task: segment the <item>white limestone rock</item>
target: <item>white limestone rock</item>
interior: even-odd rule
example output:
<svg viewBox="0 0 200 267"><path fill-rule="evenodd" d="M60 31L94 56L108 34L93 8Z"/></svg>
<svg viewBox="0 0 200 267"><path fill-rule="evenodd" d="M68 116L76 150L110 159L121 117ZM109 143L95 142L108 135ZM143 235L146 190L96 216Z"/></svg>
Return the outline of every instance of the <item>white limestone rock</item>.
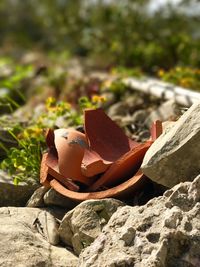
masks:
<svg viewBox="0 0 200 267"><path fill-rule="evenodd" d="M152 180L167 187L172 187L177 184L181 182L188 181L192 181L200 172L200 102L198 102L186 111L174 125L174 126L160 136L153 144L149 149L145 155L142 165L142 170L146 176L147 176Z"/></svg>
<svg viewBox="0 0 200 267"><path fill-rule="evenodd" d="M143 206L138 206L132 207L128 206L120 207L113 215L106 226L103 228L102 232L89 247L85 248L80 255L78 267L112 267L116 266L153 267L195 267L200 266L200 255L199 251L200 245L200 175L192 182L188 182L182 183L165 192L164 196L153 199Z"/></svg>

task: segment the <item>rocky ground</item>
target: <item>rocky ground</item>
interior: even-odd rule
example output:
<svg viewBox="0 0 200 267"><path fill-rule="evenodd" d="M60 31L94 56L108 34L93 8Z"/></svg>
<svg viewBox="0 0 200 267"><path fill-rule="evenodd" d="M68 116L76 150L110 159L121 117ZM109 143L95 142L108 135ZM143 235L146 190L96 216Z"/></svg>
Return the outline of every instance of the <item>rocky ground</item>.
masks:
<svg viewBox="0 0 200 267"><path fill-rule="evenodd" d="M149 139L150 135L149 129L152 122L158 119L163 121L163 133L154 143L145 155L142 165L142 170L152 183L147 195L145 190L138 196L130 196L129 200L106 199L96 200L88 200L81 203L76 202L63 196L50 187L44 187L37 184L22 184L15 186L10 176L4 171L0 171L0 249L0 266L4 267L55 267L129 267L196 267L200 266L200 141L200 103L195 104L186 111L172 100L164 101L130 90L116 99L116 94L104 89L104 93L109 101L103 105L108 115L121 126L130 137L138 141L144 141ZM19 110L12 116L7 116L10 120L10 125L17 117L21 124L25 124L23 112L31 110L32 100L29 104ZM1 140L6 147L13 146L15 141L0 124ZM40 102L33 112L33 116L37 116L41 106ZM62 117L57 124L62 127Z"/></svg>
<svg viewBox="0 0 200 267"><path fill-rule="evenodd" d="M74 209L70 209L70 201L60 195L51 189L39 188L34 194L26 207L0 207L0 214L1 228L0 233L1 239L0 266L14 266L67 266L71 267L76 266L101 266L105 267L122 266L183 267L198 267L200 263L199 247L200 243L200 177L198 176L191 182L181 183L166 191L164 195L150 200L146 205L133 207L114 199L90 200L77 205Z"/></svg>

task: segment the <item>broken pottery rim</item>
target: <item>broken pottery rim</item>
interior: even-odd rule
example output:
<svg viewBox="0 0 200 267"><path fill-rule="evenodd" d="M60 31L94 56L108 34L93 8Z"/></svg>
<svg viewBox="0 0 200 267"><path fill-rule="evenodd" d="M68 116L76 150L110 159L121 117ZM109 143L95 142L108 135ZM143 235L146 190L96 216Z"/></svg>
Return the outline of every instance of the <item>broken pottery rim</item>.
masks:
<svg viewBox="0 0 200 267"><path fill-rule="evenodd" d="M49 182L51 187L62 195L71 199L78 201L82 201L90 199L99 199L115 197L117 198L121 195L125 196L127 192L126 191L132 192L137 191L137 187L139 187L144 181L147 177L142 173L141 169L139 169L136 174L129 179L120 184L116 186L102 191L94 192L78 192L72 191L64 187L58 180L54 179L53 179Z"/></svg>

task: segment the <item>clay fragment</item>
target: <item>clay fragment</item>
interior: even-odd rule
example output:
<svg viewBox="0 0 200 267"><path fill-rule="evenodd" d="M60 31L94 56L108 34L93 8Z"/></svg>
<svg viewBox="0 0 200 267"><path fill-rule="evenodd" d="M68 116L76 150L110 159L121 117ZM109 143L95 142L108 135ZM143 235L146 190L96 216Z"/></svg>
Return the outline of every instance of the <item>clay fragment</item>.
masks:
<svg viewBox="0 0 200 267"><path fill-rule="evenodd" d="M162 132L162 123L156 122L152 127L152 139L143 144L135 142L127 137L119 126L114 122L101 109L91 110L85 110L85 134L72 129L60 129L53 131L49 130L46 137L46 141L49 148L49 152L43 156L41 167L41 183L53 187L56 191L69 198L79 201L90 199L97 199L109 197L124 198L130 198L129 194L138 190L149 179L140 171L140 166L146 152L154 141ZM78 182L85 185L79 187L75 182ZM83 192L76 192L80 190Z"/></svg>
<svg viewBox="0 0 200 267"><path fill-rule="evenodd" d="M112 162L104 160L94 151L87 149L86 148L82 162L81 169L82 174L88 177L91 177L104 172L112 165Z"/></svg>
<svg viewBox="0 0 200 267"><path fill-rule="evenodd" d="M48 153L45 160L45 164L48 169L47 170L48 174L52 177L56 177L54 178L60 181L60 182L68 188L73 191L79 191L79 186L77 185L71 180L67 178L61 174L59 173L58 168L58 161L56 157L55 157L53 153Z"/></svg>
<svg viewBox="0 0 200 267"><path fill-rule="evenodd" d="M142 162L144 156L149 147L151 146L152 142L149 141L144 144L140 144L122 156L121 158L114 162L112 166L89 188L89 190L94 191L103 186L113 186L126 179L130 177L138 170Z"/></svg>
<svg viewBox="0 0 200 267"><path fill-rule="evenodd" d="M54 132L52 129L48 129L46 133L46 143L49 149L52 149L50 148L55 147L55 142L54 141L55 137Z"/></svg>
<svg viewBox="0 0 200 267"><path fill-rule="evenodd" d="M84 125L85 129L86 137L88 141L90 149L94 151L104 160L108 161L113 162L120 158L123 154L127 153L130 149L139 144L138 143L128 138L120 127L106 115L102 109L98 109L94 110L90 109L86 109L84 114L85 118L85 123Z"/></svg>
<svg viewBox="0 0 200 267"><path fill-rule="evenodd" d="M85 148L88 146L86 138L84 134L74 130L61 129L63 130L59 132L56 129L55 134L55 145L58 155L58 167L57 171L62 175L71 179L75 181L78 181L84 184L89 185L91 184L92 180L87 177L84 176L81 172L81 165L84 154Z"/></svg>
<svg viewBox="0 0 200 267"><path fill-rule="evenodd" d="M151 132L151 137L152 141L154 141L161 135L163 131L162 122L160 120L156 120L156 121L152 123Z"/></svg>
<svg viewBox="0 0 200 267"><path fill-rule="evenodd" d="M119 185L109 189L97 192L74 192L64 187L60 182L55 179L51 180L50 184L56 191L65 196L79 202L90 199L100 199L112 197L119 199L129 199L132 194L140 189L147 181L148 180L144 174L143 174L140 169L134 176Z"/></svg>
<svg viewBox="0 0 200 267"><path fill-rule="evenodd" d="M46 165L46 161L48 154L49 153L44 153L42 156L42 158L40 170L40 183L45 186L48 187L50 185L49 182L48 177L47 179L48 175L48 166Z"/></svg>

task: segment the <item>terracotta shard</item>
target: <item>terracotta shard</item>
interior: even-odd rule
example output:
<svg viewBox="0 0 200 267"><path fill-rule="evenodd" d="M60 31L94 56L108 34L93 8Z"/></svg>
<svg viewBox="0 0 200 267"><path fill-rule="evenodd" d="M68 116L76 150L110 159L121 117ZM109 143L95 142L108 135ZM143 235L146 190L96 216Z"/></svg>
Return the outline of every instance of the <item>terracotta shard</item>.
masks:
<svg viewBox="0 0 200 267"><path fill-rule="evenodd" d="M151 129L151 137L152 141L154 141L161 135L163 131L162 126L162 122L159 120L155 120L157 121L153 122Z"/></svg>
<svg viewBox="0 0 200 267"><path fill-rule="evenodd" d="M45 186L47 187L50 186L49 180L48 177L48 166L46 165L46 161L48 154L49 153L44 153L42 157L41 165L40 170L40 183Z"/></svg>
<svg viewBox="0 0 200 267"><path fill-rule="evenodd" d="M66 128L64 132L63 128L62 131L55 131L55 145L58 155L58 166L59 172L62 176L67 177L75 181L78 181L84 184L89 185L91 184L92 180L85 176L81 173L81 165L84 154L85 149L88 146L86 138L84 134L74 130L67 131L67 129Z"/></svg>
<svg viewBox="0 0 200 267"><path fill-rule="evenodd" d="M125 154L119 159L113 163L111 167L89 188L89 190L94 191L103 186L113 186L117 184L118 184L125 179L127 179L132 176L131 175L138 170L142 162L144 156L149 147L151 146L152 142L149 141L144 144L140 144Z"/></svg>
<svg viewBox="0 0 200 267"><path fill-rule="evenodd" d="M56 191L65 196L79 202L90 199L100 199L112 197L120 199L126 199L130 198L131 194L139 190L147 181L148 180L143 173L142 173L140 169L133 177L119 185L109 189L103 191L95 192L88 192L84 193L78 192L74 192L67 189L58 181L54 179L50 181L50 184Z"/></svg>
<svg viewBox="0 0 200 267"><path fill-rule="evenodd" d="M54 138L54 131L52 129L48 129L46 133L46 143L49 148L55 147Z"/></svg>
<svg viewBox="0 0 200 267"><path fill-rule="evenodd" d="M113 162L120 158L123 154L127 153L130 149L139 143L132 141L127 137L119 126L106 115L102 109L98 109L94 110L93 109L85 110L84 117L85 115L85 124L84 124L86 136L89 144L89 147L99 155L103 160Z"/></svg>
<svg viewBox="0 0 200 267"><path fill-rule="evenodd" d="M46 142L49 148L49 152L44 154L41 163L40 180L43 185L53 187L56 191L67 197L79 202L89 199L98 199L110 197L115 197L121 199L130 198L131 194L139 190L149 179L141 172L140 167L144 156L149 147L162 132L162 122L156 121L153 125L151 131L151 139L143 144L138 143L128 138L118 126L100 109L96 110L85 110L85 134L72 129L68 129L48 130L46 137ZM80 189L75 180L85 185ZM76 192L80 190L85 190L82 192ZM104 190L101 188L109 188ZM97 177L100 177L97 181Z"/></svg>
<svg viewBox="0 0 200 267"><path fill-rule="evenodd" d="M53 177L58 180L65 186L71 190L74 191L79 191L79 186L74 183L74 182L60 174L58 170L58 161L54 154L49 152L46 157L45 160L45 166L46 164L48 174L52 177Z"/></svg>
<svg viewBox="0 0 200 267"><path fill-rule="evenodd" d="M86 148L82 162L81 168L82 174L88 177L91 177L104 172L112 165L112 162L106 161L101 158L98 154L91 150L87 149Z"/></svg>

